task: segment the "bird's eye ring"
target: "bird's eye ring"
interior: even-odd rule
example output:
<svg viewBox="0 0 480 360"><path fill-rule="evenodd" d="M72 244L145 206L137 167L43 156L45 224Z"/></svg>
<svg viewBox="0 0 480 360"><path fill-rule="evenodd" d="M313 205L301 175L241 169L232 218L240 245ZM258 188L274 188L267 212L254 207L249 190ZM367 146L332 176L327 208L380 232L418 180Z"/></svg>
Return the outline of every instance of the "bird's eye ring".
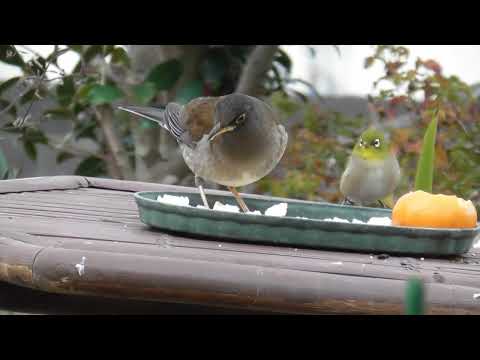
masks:
<svg viewBox="0 0 480 360"><path fill-rule="evenodd" d="M380 146L380 141L379 139L375 139L372 143L373 146L377 148L381 147Z"/></svg>
<svg viewBox="0 0 480 360"><path fill-rule="evenodd" d="M359 142L359 146L362 147L364 146L364 143L362 139L360 139Z"/></svg>

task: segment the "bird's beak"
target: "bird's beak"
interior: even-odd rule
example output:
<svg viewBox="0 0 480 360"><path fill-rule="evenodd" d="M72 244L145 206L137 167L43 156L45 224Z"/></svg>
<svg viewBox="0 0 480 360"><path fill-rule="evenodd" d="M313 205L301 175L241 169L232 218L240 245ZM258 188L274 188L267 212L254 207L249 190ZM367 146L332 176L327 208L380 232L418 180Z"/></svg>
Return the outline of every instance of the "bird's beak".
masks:
<svg viewBox="0 0 480 360"><path fill-rule="evenodd" d="M210 142L214 140L217 137L225 133L233 131L235 128L236 127L232 125L221 128L220 125L216 125L212 130L211 134L209 135L208 140Z"/></svg>

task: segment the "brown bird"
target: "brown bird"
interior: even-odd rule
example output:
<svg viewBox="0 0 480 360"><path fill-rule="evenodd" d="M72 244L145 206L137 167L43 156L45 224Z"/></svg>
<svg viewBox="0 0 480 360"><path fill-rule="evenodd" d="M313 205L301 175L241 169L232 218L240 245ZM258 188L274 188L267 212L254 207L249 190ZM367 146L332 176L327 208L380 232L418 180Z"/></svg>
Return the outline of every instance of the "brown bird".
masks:
<svg viewBox="0 0 480 360"><path fill-rule="evenodd" d="M119 108L139 116L156 122L175 137L181 149L184 160L195 176L195 184L199 189L204 205L210 209L200 179L206 180L228 187L244 212L249 212L248 207L240 196L236 188L256 182L272 171L281 159L286 148L288 137L284 127L280 124L272 108L260 99L236 93L219 97L200 97L183 106L176 103L168 103L165 108L125 106Z"/></svg>

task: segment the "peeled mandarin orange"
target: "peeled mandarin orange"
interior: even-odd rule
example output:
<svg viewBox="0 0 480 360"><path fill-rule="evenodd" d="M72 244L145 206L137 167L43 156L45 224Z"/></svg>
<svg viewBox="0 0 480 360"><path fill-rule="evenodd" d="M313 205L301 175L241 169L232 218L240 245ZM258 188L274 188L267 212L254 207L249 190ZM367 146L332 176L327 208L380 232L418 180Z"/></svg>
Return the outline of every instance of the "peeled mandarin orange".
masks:
<svg viewBox="0 0 480 360"><path fill-rule="evenodd" d="M432 194L422 191L415 191L406 194L399 198L392 211L392 225L415 227L440 228L471 228L477 226L477 214L476 209L470 200L468 201L453 195Z"/></svg>

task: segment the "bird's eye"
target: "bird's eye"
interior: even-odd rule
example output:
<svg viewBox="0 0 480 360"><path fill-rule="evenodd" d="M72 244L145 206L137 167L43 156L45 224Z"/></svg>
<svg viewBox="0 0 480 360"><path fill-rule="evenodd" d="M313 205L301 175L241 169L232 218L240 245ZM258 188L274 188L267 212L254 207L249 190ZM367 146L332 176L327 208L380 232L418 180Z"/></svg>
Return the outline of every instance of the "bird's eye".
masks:
<svg viewBox="0 0 480 360"><path fill-rule="evenodd" d="M379 148L381 144L379 139L375 139L372 143L373 146L377 148Z"/></svg>
<svg viewBox="0 0 480 360"><path fill-rule="evenodd" d="M364 146L364 143L362 139L360 139L359 142L359 146L362 147Z"/></svg>
<svg viewBox="0 0 480 360"><path fill-rule="evenodd" d="M240 115L234 119L234 123L237 127L238 126L244 123L244 122L246 118L246 114L244 113Z"/></svg>

